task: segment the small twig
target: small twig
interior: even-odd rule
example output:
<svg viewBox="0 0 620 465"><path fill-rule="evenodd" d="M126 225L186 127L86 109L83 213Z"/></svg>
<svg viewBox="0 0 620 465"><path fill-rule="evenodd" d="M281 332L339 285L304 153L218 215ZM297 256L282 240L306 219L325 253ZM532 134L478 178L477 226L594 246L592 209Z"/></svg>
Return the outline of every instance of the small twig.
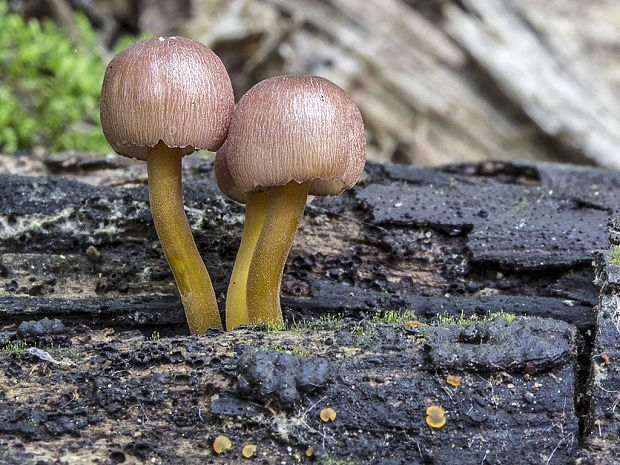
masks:
<svg viewBox="0 0 620 465"><path fill-rule="evenodd" d="M572 432L568 434L561 439L553 450L551 454L546 461L545 464L548 465L551 459L556 451L565 440L569 437L573 436L574 432L573 434Z"/></svg>

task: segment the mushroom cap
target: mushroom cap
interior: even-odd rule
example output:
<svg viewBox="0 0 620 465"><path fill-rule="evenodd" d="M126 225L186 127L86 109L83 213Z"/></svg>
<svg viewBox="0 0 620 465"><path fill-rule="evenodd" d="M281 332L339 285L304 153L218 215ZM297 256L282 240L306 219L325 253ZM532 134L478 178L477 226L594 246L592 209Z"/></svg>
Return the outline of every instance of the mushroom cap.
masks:
<svg viewBox="0 0 620 465"><path fill-rule="evenodd" d="M227 146L227 142L225 142L216 153L214 165L214 172L217 185L222 193L233 200L243 204L247 203L247 195L236 186L232 178L228 167L226 150Z"/></svg>
<svg viewBox="0 0 620 465"><path fill-rule="evenodd" d="M106 70L102 88L100 107L103 132L113 149L119 154L146 160L148 147L154 147L160 140L169 147L182 149L182 154L187 155L198 149L217 150L225 139L234 107L234 98L230 79L224 66L215 53L201 43L182 37L160 38L139 41L120 51L111 61Z"/></svg>
<svg viewBox="0 0 620 465"><path fill-rule="evenodd" d="M227 162L233 182L244 193L255 193L267 190L271 187L285 185L292 181L302 183L310 180L309 195L336 195L355 184L363 169L366 158L366 143L362 117L356 105L340 87L321 77L298 75L288 75L267 79L252 87L240 100L232 118L226 143Z"/></svg>

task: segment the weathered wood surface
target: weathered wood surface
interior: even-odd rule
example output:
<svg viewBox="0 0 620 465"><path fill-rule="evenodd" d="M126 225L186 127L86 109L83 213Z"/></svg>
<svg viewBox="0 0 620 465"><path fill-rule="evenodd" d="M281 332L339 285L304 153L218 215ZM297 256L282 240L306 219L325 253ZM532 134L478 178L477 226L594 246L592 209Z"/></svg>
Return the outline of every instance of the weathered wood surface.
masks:
<svg viewBox="0 0 620 465"><path fill-rule="evenodd" d="M312 327L267 333L256 327L196 338L186 336L181 305L150 220L143 164L119 158L78 154L40 160L32 157L2 158L0 173L0 343L5 348L0 357L0 462L7 463L101 462L230 463L241 461L241 445L257 443L259 463L304 463L306 447L312 446L320 461L349 457L356 463L572 463L579 457L592 463L614 464L613 423L595 423L602 409L590 408L590 401L601 397L595 386L618 391L614 377L606 384L587 384L599 353L591 348L599 336L595 306L599 299L592 268L593 250L608 247L608 219L620 199L620 173L566 165L494 163L425 169L370 163L358 186L337 198L314 200L308 207L286 268L283 290L285 317ZM184 161L186 207L199 248L208 264L221 305L242 227L242 208L221 196L214 185L211 160L191 157ZM467 325L437 325L437 315L480 315L501 311L532 318ZM372 315L413 310L422 326L372 323ZM425 424L425 409L435 403L446 410L447 425L435 431ZM59 318L66 328L49 335L41 325L19 326L21 321ZM218 458L209 446L218 433L231 437L234 447ZM339 413L335 423L321 423L318 410L329 405ZM312 318L327 314L343 315L337 326L311 323ZM460 374L461 384L456 389L445 382L448 374ZM31 349L34 345L50 354L60 365ZM163 336L159 341L148 340L155 329ZM25 341L27 348L10 350L17 341ZM303 357L285 356L283 350Z"/></svg>
<svg viewBox="0 0 620 465"><path fill-rule="evenodd" d="M596 332L592 354L591 373L588 386L589 410L585 427L587 433L583 439L587 449L581 453L583 462L606 463L617 463L620 457L620 443L617 438L620 425L620 347L620 265L616 256L608 251L602 251L596 254L597 269L596 278L601 288L601 293L597 315ZM620 216L617 211L610 221L610 243L618 245L618 227Z"/></svg>

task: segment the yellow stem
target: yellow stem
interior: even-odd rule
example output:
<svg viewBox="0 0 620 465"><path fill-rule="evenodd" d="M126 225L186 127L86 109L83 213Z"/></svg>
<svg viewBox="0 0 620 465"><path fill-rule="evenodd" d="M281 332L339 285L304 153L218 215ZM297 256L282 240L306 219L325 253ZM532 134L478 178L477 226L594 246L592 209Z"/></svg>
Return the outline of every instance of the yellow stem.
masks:
<svg viewBox="0 0 620 465"><path fill-rule="evenodd" d="M217 302L210 278L203 261L196 247L184 209L181 180L181 163L182 157L180 150L169 148L161 142L148 150L147 163L150 205L155 227L164 252L177 284L185 310L190 332L194 334L203 334L207 328L222 328Z"/></svg>
<svg viewBox="0 0 620 465"><path fill-rule="evenodd" d="M272 322L282 324L283 322L280 305L280 290L282 275L291 246L305 207L309 186L308 182L300 184L293 181L284 186L275 187L270 190L268 204L262 229L253 255L248 274L247 291L247 304L249 320L251 324Z"/></svg>
<svg viewBox="0 0 620 465"><path fill-rule="evenodd" d="M248 273L253 253L260 234L267 207L268 195L265 193L247 194L244 229L241 241L231 276L226 298L226 329L231 330L238 326L249 324L246 296Z"/></svg>

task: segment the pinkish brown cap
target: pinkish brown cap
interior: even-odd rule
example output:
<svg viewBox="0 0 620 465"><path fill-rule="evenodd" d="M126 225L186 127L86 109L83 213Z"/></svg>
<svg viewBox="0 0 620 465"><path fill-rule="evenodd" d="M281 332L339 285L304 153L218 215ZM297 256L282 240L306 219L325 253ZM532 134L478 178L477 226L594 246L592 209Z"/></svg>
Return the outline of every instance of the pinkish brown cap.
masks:
<svg viewBox="0 0 620 465"><path fill-rule="evenodd" d="M227 143L225 142L216 153L214 165L214 171L215 177L218 187L223 194L232 199L240 203L245 204L247 200L247 195L236 186L230 174L227 162L227 155L226 151L227 147Z"/></svg>
<svg viewBox="0 0 620 465"><path fill-rule="evenodd" d="M366 158L366 142L362 118L356 105L342 89L326 79L314 76L290 75L271 78L258 83L241 98L233 115L226 144L227 162L234 185L245 193L255 193L267 190L271 187L285 185L291 181L302 182L310 181L309 195L336 195L354 185L363 170Z"/></svg>
<svg viewBox="0 0 620 465"><path fill-rule="evenodd" d="M225 139L234 107L234 98L231 83L225 68L215 53L201 43L182 37L160 37L137 42L119 52L110 62L105 73L101 96L101 123L105 137L116 152L122 155L146 160L148 147L155 146L160 140L169 147L182 149L183 156L200 149L217 150Z"/></svg>

